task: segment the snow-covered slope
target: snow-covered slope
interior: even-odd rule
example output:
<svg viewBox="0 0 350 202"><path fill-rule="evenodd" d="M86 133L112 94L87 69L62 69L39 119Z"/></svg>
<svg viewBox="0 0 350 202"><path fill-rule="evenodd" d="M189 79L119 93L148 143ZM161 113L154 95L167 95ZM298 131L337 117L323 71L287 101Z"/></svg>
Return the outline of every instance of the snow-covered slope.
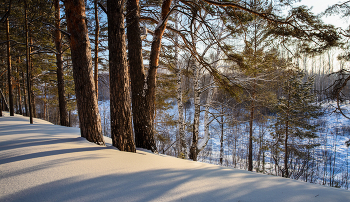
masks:
<svg viewBox="0 0 350 202"><path fill-rule="evenodd" d="M34 119L34 124L30 126L28 118L17 115L10 117L5 111L5 117L0 117L0 201L154 201L260 201L346 201L350 201L350 195L349 191L287 179L207 164L160 155L153 154L147 151L139 149L136 153L121 152L110 145L111 141L106 138L107 146L99 146L88 142L79 136L79 129L56 126L38 119Z"/></svg>

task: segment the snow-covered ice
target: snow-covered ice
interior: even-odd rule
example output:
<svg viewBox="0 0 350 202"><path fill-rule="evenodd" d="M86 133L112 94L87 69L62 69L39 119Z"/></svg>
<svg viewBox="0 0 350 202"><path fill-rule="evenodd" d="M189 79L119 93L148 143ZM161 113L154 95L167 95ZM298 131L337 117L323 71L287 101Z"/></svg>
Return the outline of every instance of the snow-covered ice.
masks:
<svg viewBox="0 0 350 202"><path fill-rule="evenodd" d="M146 150L138 149L137 153L122 152L111 146L111 140L105 137L107 146L99 146L88 142L80 136L78 128L72 128L57 126L42 120L34 119L34 125L29 125L29 118L18 115L11 117L4 111L5 116L0 118L0 201L123 201L239 201L243 202L248 201L288 201L292 202L303 201L350 201L350 191L288 179L203 163L179 159L163 155L153 154Z"/></svg>

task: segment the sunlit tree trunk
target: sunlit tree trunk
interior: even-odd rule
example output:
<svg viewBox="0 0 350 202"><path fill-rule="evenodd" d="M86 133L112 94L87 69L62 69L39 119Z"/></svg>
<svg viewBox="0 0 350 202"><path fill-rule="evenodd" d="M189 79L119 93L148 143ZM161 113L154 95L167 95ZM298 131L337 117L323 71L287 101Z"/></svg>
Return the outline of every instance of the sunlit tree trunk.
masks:
<svg viewBox="0 0 350 202"><path fill-rule="evenodd" d="M9 25L9 17L7 17L6 20L6 28L7 46L7 64L8 68L7 69L8 77L8 81L9 99L9 106L10 116L14 116L14 105L13 100L12 83L12 70L11 63L10 46L10 42Z"/></svg>
<svg viewBox="0 0 350 202"><path fill-rule="evenodd" d="M19 67L17 67L17 86L18 102L18 113L21 115L23 115L22 102L21 88L20 75ZM20 62L20 57L18 60L18 66Z"/></svg>
<svg viewBox="0 0 350 202"><path fill-rule="evenodd" d="M79 119L81 136L86 138L89 141L97 144L104 145L104 141L102 135L101 120L98 108L97 97L95 91L95 84L93 79L93 75L91 51L86 22L85 7L84 0L64 0L65 12L67 16L67 24L70 35L70 44L73 67L73 72Z"/></svg>
<svg viewBox="0 0 350 202"><path fill-rule="evenodd" d="M35 96L33 88L34 84L33 74L30 74L30 86L31 84L30 88L31 100L31 104L30 102L32 109L32 114L34 118L38 118L37 117L36 109ZM33 43L32 37L29 35L30 40L29 51L29 57L30 71L33 72L33 63L31 58L30 55L32 52L32 48L31 46Z"/></svg>
<svg viewBox="0 0 350 202"><path fill-rule="evenodd" d="M155 153L157 150L154 138L154 120L155 108L156 78L162 37L166 27L171 4L172 0L164 0L162 6L161 17L160 22L157 26L154 31L150 57L148 74L146 78L142 63L142 44L140 38L139 15L139 0L134 0L132 1L128 1L127 5L128 15L126 16L128 29L127 33L128 35L128 45L132 91L132 98L133 106L132 104L135 134L136 146L139 147L151 150Z"/></svg>
<svg viewBox="0 0 350 202"><path fill-rule="evenodd" d="M143 64L142 51L142 45L140 28L139 21L140 14L139 7L139 0L127 0L127 12L130 14L126 16L127 28L128 52L128 56L130 69L130 73L132 96L132 105L133 121L136 147L144 148L150 150L155 151L155 144L153 134L153 129L150 123L151 121L149 115L146 110L146 100L145 77L145 72Z"/></svg>
<svg viewBox="0 0 350 202"><path fill-rule="evenodd" d="M28 110L27 100L27 96L25 84L25 80L24 71L22 71L22 84L23 88L22 86L23 90L24 104L25 114L23 111L23 114L27 116L29 115Z"/></svg>
<svg viewBox="0 0 350 202"><path fill-rule="evenodd" d="M109 57L110 85L110 95L111 125L111 134L114 147L115 145L120 151L136 152L133 134L131 116L130 95L129 82L129 74L126 55L126 47L124 25L124 16L123 12L124 4L124 0L107 0L108 10L107 9L108 20L108 35Z"/></svg>
<svg viewBox="0 0 350 202"><path fill-rule="evenodd" d="M147 103L146 108L147 108L150 115L152 126L153 129L153 125L154 120L155 104L156 81L157 70L159 63L160 50L161 46L161 42L167 23L168 20L167 15L169 14L172 1L173 0L164 0L162 5L161 18L161 19L154 32L153 36L153 40L151 45L151 49L149 65L149 69L147 79L147 88L146 97Z"/></svg>
<svg viewBox="0 0 350 202"><path fill-rule="evenodd" d="M98 63L99 57L98 59L99 43L99 34L100 28L99 24L98 11L98 0L94 0L95 19L95 50L94 67L94 73L95 89L97 98L98 100Z"/></svg>
<svg viewBox="0 0 350 202"><path fill-rule="evenodd" d="M44 86L44 111L43 109L44 116L43 114L44 120L47 120L47 84L45 81Z"/></svg>
<svg viewBox="0 0 350 202"><path fill-rule="evenodd" d="M145 145L153 151L157 151L156 145L154 139L154 124L155 106L156 80L157 70L159 62L159 58L161 45L161 41L166 27L168 19L167 17L170 11L170 7L173 0L164 0L162 4L161 16L160 21L155 30L154 29L153 40L151 46L151 50L149 63L149 67L146 84L147 87L146 92L146 101L145 110L146 116L145 125L147 126L146 130L146 134L144 136L145 140L147 140L147 145Z"/></svg>
<svg viewBox="0 0 350 202"><path fill-rule="evenodd" d="M25 24L26 42L26 69L27 73L26 77L27 81L27 85L28 103L28 111L26 111L28 117L29 114L30 120L30 124L33 124L33 114L31 102L31 78L30 73L31 75L30 66L30 56L29 37L28 21L27 14L27 2L28 1L24 0L24 4L25 8L24 7L25 13Z"/></svg>
<svg viewBox="0 0 350 202"><path fill-rule="evenodd" d="M65 97L64 76L63 66L62 55L62 47L61 40L62 40L60 28L60 9L59 0L55 0L54 2L55 8L55 28L56 28L54 32L55 36L56 56L57 73L58 91L59 103L60 121L60 125L65 126L69 126L69 120L67 110L67 105Z"/></svg>

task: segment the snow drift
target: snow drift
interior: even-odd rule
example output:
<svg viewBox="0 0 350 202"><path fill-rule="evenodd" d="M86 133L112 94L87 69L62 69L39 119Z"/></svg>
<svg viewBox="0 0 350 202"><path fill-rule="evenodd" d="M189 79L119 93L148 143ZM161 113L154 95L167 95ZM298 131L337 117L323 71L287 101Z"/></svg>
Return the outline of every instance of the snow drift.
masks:
<svg viewBox="0 0 350 202"><path fill-rule="evenodd" d="M349 191L307 183L235 169L175 158L167 156L153 154L139 148L136 153L122 152L111 146L111 139L105 138L107 146L99 146L88 142L80 136L78 128L69 128L55 125L35 118L33 126L29 124L29 118L18 115L11 117L5 111L5 117L0 117L0 201L140 201L242 201L288 201L292 202L301 201L350 201L350 195Z"/></svg>

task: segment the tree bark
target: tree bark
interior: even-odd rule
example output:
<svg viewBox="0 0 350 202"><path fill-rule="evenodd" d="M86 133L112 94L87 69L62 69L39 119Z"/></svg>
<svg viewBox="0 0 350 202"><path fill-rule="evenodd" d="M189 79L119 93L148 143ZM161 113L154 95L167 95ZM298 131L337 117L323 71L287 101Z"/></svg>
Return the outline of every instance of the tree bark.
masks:
<svg viewBox="0 0 350 202"><path fill-rule="evenodd" d="M107 12L108 20L108 36L109 58L110 86L110 95L111 125L111 134L114 147L115 145L120 151L136 152L136 150L133 136L131 115L129 80L129 73L127 64L125 34L123 9L125 0L108 0L107 3L108 8Z"/></svg>
<svg viewBox="0 0 350 202"><path fill-rule="evenodd" d="M28 110L27 99L27 95L25 85L25 80L24 71L22 71L22 80L23 84L22 82L23 90L24 104L25 114L23 111L23 115L24 113L26 117L27 116L29 115Z"/></svg>
<svg viewBox="0 0 350 202"><path fill-rule="evenodd" d="M7 111L9 110L8 103L7 105L6 99L1 89L0 88L1 99L2 97L2 102L3 106L2 104L4 110Z"/></svg>
<svg viewBox="0 0 350 202"><path fill-rule="evenodd" d="M2 90L1 89L2 85L0 88L0 117L4 116L3 115L2 112L4 108L3 100L2 95Z"/></svg>
<svg viewBox="0 0 350 202"><path fill-rule="evenodd" d="M290 122L286 121L285 136L285 143L284 141L285 153L284 163L285 171L285 176L283 176L287 178L289 177L288 164L288 131L289 123Z"/></svg>
<svg viewBox="0 0 350 202"><path fill-rule="evenodd" d="M21 87L20 76L19 67L17 67L17 77L18 75L17 79L18 83L17 81L17 86L18 100L19 104L18 105L18 113L21 115L23 115L22 102ZM20 57L18 60L18 66L20 62Z"/></svg>
<svg viewBox="0 0 350 202"><path fill-rule="evenodd" d="M209 119L209 115L211 104L213 98L214 92L214 87L210 86L209 87L206 102L205 108L204 121L204 138L198 143L197 147L199 152L203 150L207 144L210 138L210 134L209 127L210 124ZM221 52L219 48L217 48L217 52L215 56L214 61L215 61L213 67L215 70L218 66L218 62L219 58ZM209 83L210 85L214 80L215 79L211 76L210 76ZM222 32L223 31L220 31L219 36L221 36Z"/></svg>
<svg viewBox="0 0 350 202"><path fill-rule="evenodd" d="M30 72L30 57L29 38L29 31L28 27L27 8L27 2L28 1L24 0L25 12L25 24L26 42L26 63L27 77L26 75L27 83L27 87L28 101L28 105L29 107L27 112L26 110L27 116L29 111L30 123L31 124L33 124L33 117L31 101L31 82L30 77L31 79Z"/></svg>
<svg viewBox="0 0 350 202"><path fill-rule="evenodd" d="M250 111L249 130L249 137L248 156L248 171L252 171L253 169L253 134L254 114L255 107L256 91L256 80L254 79L253 84L253 89L251 101ZM258 43L257 45L257 25L255 21L254 22L254 47L253 60L254 64L253 71L254 71L253 76L255 78L256 76L256 72L255 72L257 69L256 64L257 66L256 56ZM254 3L254 7L256 7L256 3L254 0L253 5Z"/></svg>
<svg viewBox="0 0 350 202"><path fill-rule="evenodd" d="M187 158L187 146L185 138L185 125L183 113L184 109L183 108L182 89L182 78L181 69L177 63L179 62L177 61L176 62L176 66L178 66L176 70L177 78L177 96L178 114L179 118L178 118L179 144L179 152L178 157L181 158ZM176 59L177 60L177 56Z"/></svg>
<svg viewBox="0 0 350 202"><path fill-rule="evenodd" d="M155 101L156 81L157 69L158 67L160 51L161 45L161 40L165 30L167 23L168 19L167 17L170 12L170 8L172 1L173 0L164 0L162 5L161 18L161 19L154 32L153 39L151 47L150 60L149 65L149 69L147 79L147 89L146 96L148 113L150 114L151 121L153 126L155 107Z"/></svg>
<svg viewBox="0 0 350 202"><path fill-rule="evenodd" d="M223 163L224 155L224 109L222 104L221 109L221 124L220 122L221 129L220 144L220 165L224 164Z"/></svg>
<svg viewBox="0 0 350 202"><path fill-rule="evenodd" d="M204 136L202 140L198 143L197 147L199 152L203 150L207 144L210 138L210 134L209 127L210 124L209 119L209 115L211 104L212 99L214 94L214 88L212 87L210 87L208 91L205 108L204 121ZM210 81L210 82L213 80L211 76Z"/></svg>
<svg viewBox="0 0 350 202"><path fill-rule="evenodd" d="M200 112L200 97L199 72L199 66L198 68L195 64L193 67L194 79L193 77L194 83L194 114L193 127L192 144L190 150L190 154L189 158L193 160L193 161L197 161L198 149L197 147L198 143L199 126Z"/></svg>
<svg viewBox="0 0 350 202"><path fill-rule="evenodd" d="M182 73L181 68L179 64L179 52L178 48L179 38L177 34L175 36L175 64L176 70L177 84L176 88L177 92L177 96L178 114L179 118L178 119L178 141L177 139L178 157L180 158L187 158L187 145L185 137L185 131L184 110L183 106L182 79ZM175 17L175 29L178 30L179 24L178 20L179 16L177 11L176 10ZM177 5L179 0L175 0L175 5Z"/></svg>
<svg viewBox="0 0 350 202"><path fill-rule="evenodd" d="M145 72L143 64L142 53L142 45L140 28L139 21L140 16L139 9L139 0L127 0L127 7L128 15L126 16L127 28L128 50L128 54L130 69L131 84L132 96L132 102L133 122L134 126L135 138L136 147L144 148L150 150L154 152L157 150L154 138L153 119L154 110L149 109L150 104L147 102L152 102L152 100L147 100L146 96L147 90L145 87ZM147 88L151 88L148 85ZM155 84L153 87L155 88Z"/></svg>
<svg viewBox="0 0 350 202"><path fill-rule="evenodd" d="M58 91L59 103L60 121L60 125L65 126L69 126L69 119L67 111L67 105L65 97L64 76L63 64L62 57L62 47L61 40L62 40L60 28L60 9L59 0L54 0L55 12L55 33L54 31L55 36L56 56L57 73Z"/></svg>
<svg viewBox="0 0 350 202"><path fill-rule="evenodd" d="M288 98L287 109L286 114L287 112L287 119L285 123L285 140L284 145L285 149L284 164L285 169L284 176L284 177L289 178L288 161L288 143L289 127L289 116L290 100L290 90L291 90L289 86Z"/></svg>
<svg viewBox="0 0 350 202"><path fill-rule="evenodd" d="M156 78L162 37L166 27L171 4L172 0L164 0L162 6L161 19L154 32L152 41L150 58L148 75L145 84L145 73L143 68L142 55L142 45L140 37L139 16L139 0L130 0L127 4L128 16L127 14L128 38L128 49L132 90L132 100L133 104L132 106L134 123L136 146L139 147L151 150L155 153L157 150L154 138L154 124L155 104Z"/></svg>
<svg viewBox="0 0 350 202"><path fill-rule="evenodd" d="M249 139L248 156L248 171L252 171L253 169L253 130L254 116L255 104L256 94L255 92L256 88L256 84L254 80L251 104L250 108L250 112L249 129Z"/></svg>
<svg viewBox="0 0 350 202"><path fill-rule="evenodd" d="M30 74L30 86L31 84L30 88L31 100L32 114L34 118L37 118L36 107L35 100L35 96L33 88L34 82L33 84L34 79L33 78L33 74ZM32 73L33 71L33 64L30 56L29 56L30 70ZM31 47L29 47L29 54L32 52L31 49ZM31 37L30 40L30 45L33 44L32 41Z"/></svg>
<svg viewBox="0 0 350 202"><path fill-rule="evenodd" d="M64 0L65 12L67 16L67 24L70 35L70 44L72 59L74 80L80 126L81 136L86 138L89 141L100 145L104 145L104 142L101 129L101 122L95 90L95 84L93 80L92 61L90 45L88 34L87 25L86 26L85 5L84 0Z"/></svg>
<svg viewBox="0 0 350 202"><path fill-rule="evenodd" d="M43 111L44 115L43 116L44 120L47 120L47 84L45 81L44 86L44 110Z"/></svg>
<svg viewBox="0 0 350 202"><path fill-rule="evenodd" d="M9 20L7 16L6 21L6 28L7 46L7 63L8 67L7 71L8 75L9 100L9 106L10 116L14 116L14 105L13 100L12 83L12 72L11 61L10 48L10 44L9 27Z"/></svg>
<svg viewBox="0 0 350 202"><path fill-rule="evenodd" d="M95 17L95 21L96 25L95 26L95 50L94 67L94 73L95 89L96 95L98 100L98 65L98 60L99 42L99 34L100 28L99 24L98 11L98 0L96 0L94 1Z"/></svg>

